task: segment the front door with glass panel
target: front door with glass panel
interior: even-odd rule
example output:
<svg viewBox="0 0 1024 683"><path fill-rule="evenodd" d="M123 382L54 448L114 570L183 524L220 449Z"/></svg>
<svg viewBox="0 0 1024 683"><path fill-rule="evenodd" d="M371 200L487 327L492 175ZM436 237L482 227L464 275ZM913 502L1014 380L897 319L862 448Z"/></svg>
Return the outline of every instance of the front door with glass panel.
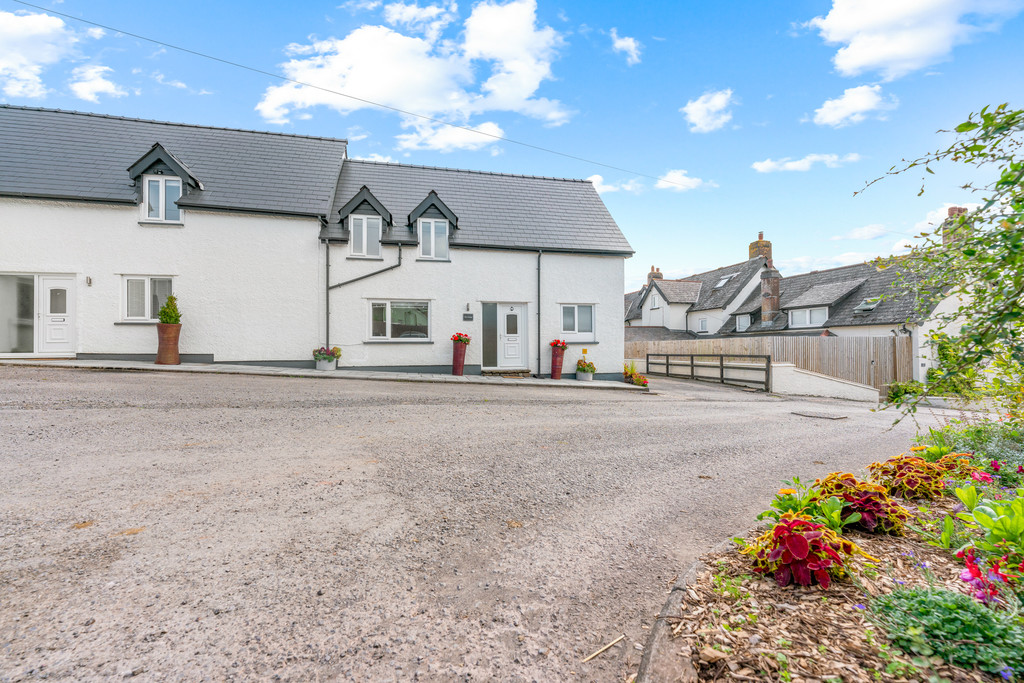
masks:
<svg viewBox="0 0 1024 683"><path fill-rule="evenodd" d="M40 276L39 281L39 294L38 298L39 310L38 353L57 353L64 354L74 352L74 279Z"/></svg>
<svg viewBox="0 0 1024 683"><path fill-rule="evenodd" d="M524 326L524 312L525 306L521 304L497 304L498 346L498 366L502 368L526 368L526 336Z"/></svg>

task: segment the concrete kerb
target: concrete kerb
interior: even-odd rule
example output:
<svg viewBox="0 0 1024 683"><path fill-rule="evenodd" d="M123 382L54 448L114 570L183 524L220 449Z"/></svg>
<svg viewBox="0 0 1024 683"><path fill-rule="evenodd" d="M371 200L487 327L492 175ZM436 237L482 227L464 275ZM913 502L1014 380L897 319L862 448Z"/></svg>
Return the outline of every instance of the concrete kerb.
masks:
<svg viewBox="0 0 1024 683"><path fill-rule="evenodd" d="M672 647L671 628L665 618L680 614L680 606L686 590L708 566L700 558L691 564L671 589L669 595L655 619L646 642L634 683L675 683L679 681L697 680L695 669L688 677L685 672L687 662L674 651L678 648ZM728 539L713 547L708 553L718 553L728 549L734 545L734 540Z"/></svg>
<svg viewBox="0 0 1024 683"><path fill-rule="evenodd" d="M388 381L392 382L468 384L492 386L520 386L602 390L616 390L649 393L649 388L620 382L595 380L588 382L527 378L495 378L479 376L457 376L430 374L349 371L345 370L326 371L264 366L219 364L215 365L197 364L186 364L167 366L135 361L101 361L1 359L0 366L39 367L54 369L64 368L124 372L172 372L202 374L225 374L339 380Z"/></svg>

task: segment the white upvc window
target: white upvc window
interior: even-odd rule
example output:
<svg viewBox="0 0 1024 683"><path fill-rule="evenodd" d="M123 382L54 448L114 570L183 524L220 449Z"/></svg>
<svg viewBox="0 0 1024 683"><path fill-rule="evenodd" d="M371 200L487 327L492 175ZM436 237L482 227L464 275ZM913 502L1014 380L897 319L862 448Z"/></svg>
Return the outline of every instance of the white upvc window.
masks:
<svg viewBox="0 0 1024 683"><path fill-rule="evenodd" d="M348 217L350 233L350 255L356 257L377 258L381 256L381 242L382 220L379 216L368 216L352 215Z"/></svg>
<svg viewBox="0 0 1024 683"><path fill-rule="evenodd" d="M828 311L827 307L819 307L815 308L799 309L789 311L789 327L811 327L822 326L828 318Z"/></svg>
<svg viewBox="0 0 1024 683"><path fill-rule="evenodd" d="M420 219L418 223L419 259L436 260L449 260L448 220Z"/></svg>
<svg viewBox="0 0 1024 683"><path fill-rule="evenodd" d="M430 305L428 301L407 301L373 300L370 304L369 339L379 341L389 340L398 341L425 341L430 339Z"/></svg>
<svg viewBox="0 0 1024 683"><path fill-rule="evenodd" d="M561 304L561 314L562 322L561 327L562 333L569 341L595 341L595 306L591 304Z"/></svg>
<svg viewBox="0 0 1024 683"><path fill-rule="evenodd" d="M737 315L736 322L736 329L738 332L742 332L746 330L750 327L751 317L749 314L743 314Z"/></svg>
<svg viewBox="0 0 1024 683"><path fill-rule="evenodd" d="M148 222L182 223L182 211L176 204L182 193L182 182L180 178L169 176L154 176L148 175L143 177L143 219Z"/></svg>
<svg viewBox="0 0 1024 683"><path fill-rule="evenodd" d="M708 320L705 316L698 319L698 332L707 332L708 328Z"/></svg>
<svg viewBox="0 0 1024 683"><path fill-rule="evenodd" d="M122 279L122 320L129 321L151 321L158 318L158 314L169 295L173 293L172 286L172 278L167 276L155 276L125 275Z"/></svg>
<svg viewBox="0 0 1024 683"><path fill-rule="evenodd" d="M660 307L660 302L657 294L651 294L651 308L656 309Z"/></svg>

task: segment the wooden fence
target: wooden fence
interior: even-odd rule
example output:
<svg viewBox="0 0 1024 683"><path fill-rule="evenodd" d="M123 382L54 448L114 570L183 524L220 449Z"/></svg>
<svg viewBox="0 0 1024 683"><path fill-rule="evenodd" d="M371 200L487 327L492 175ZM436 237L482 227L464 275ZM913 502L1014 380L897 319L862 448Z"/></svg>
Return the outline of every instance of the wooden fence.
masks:
<svg viewBox="0 0 1024 683"><path fill-rule="evenodd" d="M910 337L796 337L766 336L762 337L625 342L625 355L627 359L644 359L647 354L725 354L768 355L775 363L792 363L802 369L875 387L880 390L892 382L911 380L913 370L912 345Z"/></svg>

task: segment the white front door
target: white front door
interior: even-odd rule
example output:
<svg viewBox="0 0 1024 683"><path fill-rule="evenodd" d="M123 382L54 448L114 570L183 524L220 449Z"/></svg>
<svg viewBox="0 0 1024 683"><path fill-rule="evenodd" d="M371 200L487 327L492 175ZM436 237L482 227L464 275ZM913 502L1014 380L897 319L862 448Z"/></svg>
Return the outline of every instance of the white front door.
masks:
<svg viewBox="0 0 1024 683"><path fill-rule="evenodd" d="M525 304L497 304L498 316L497 322L498 332L498 367L503 368L511 368L522 369L527 367L525 317Z"/></svg>
<svg viewBox="0 0 1024 683"><path fill-rule="evenodd" d="M37 353L50 353L69 354L74 352L74 324L75 278L39 276L38 307L37 308L39 325Z"/></svg>

